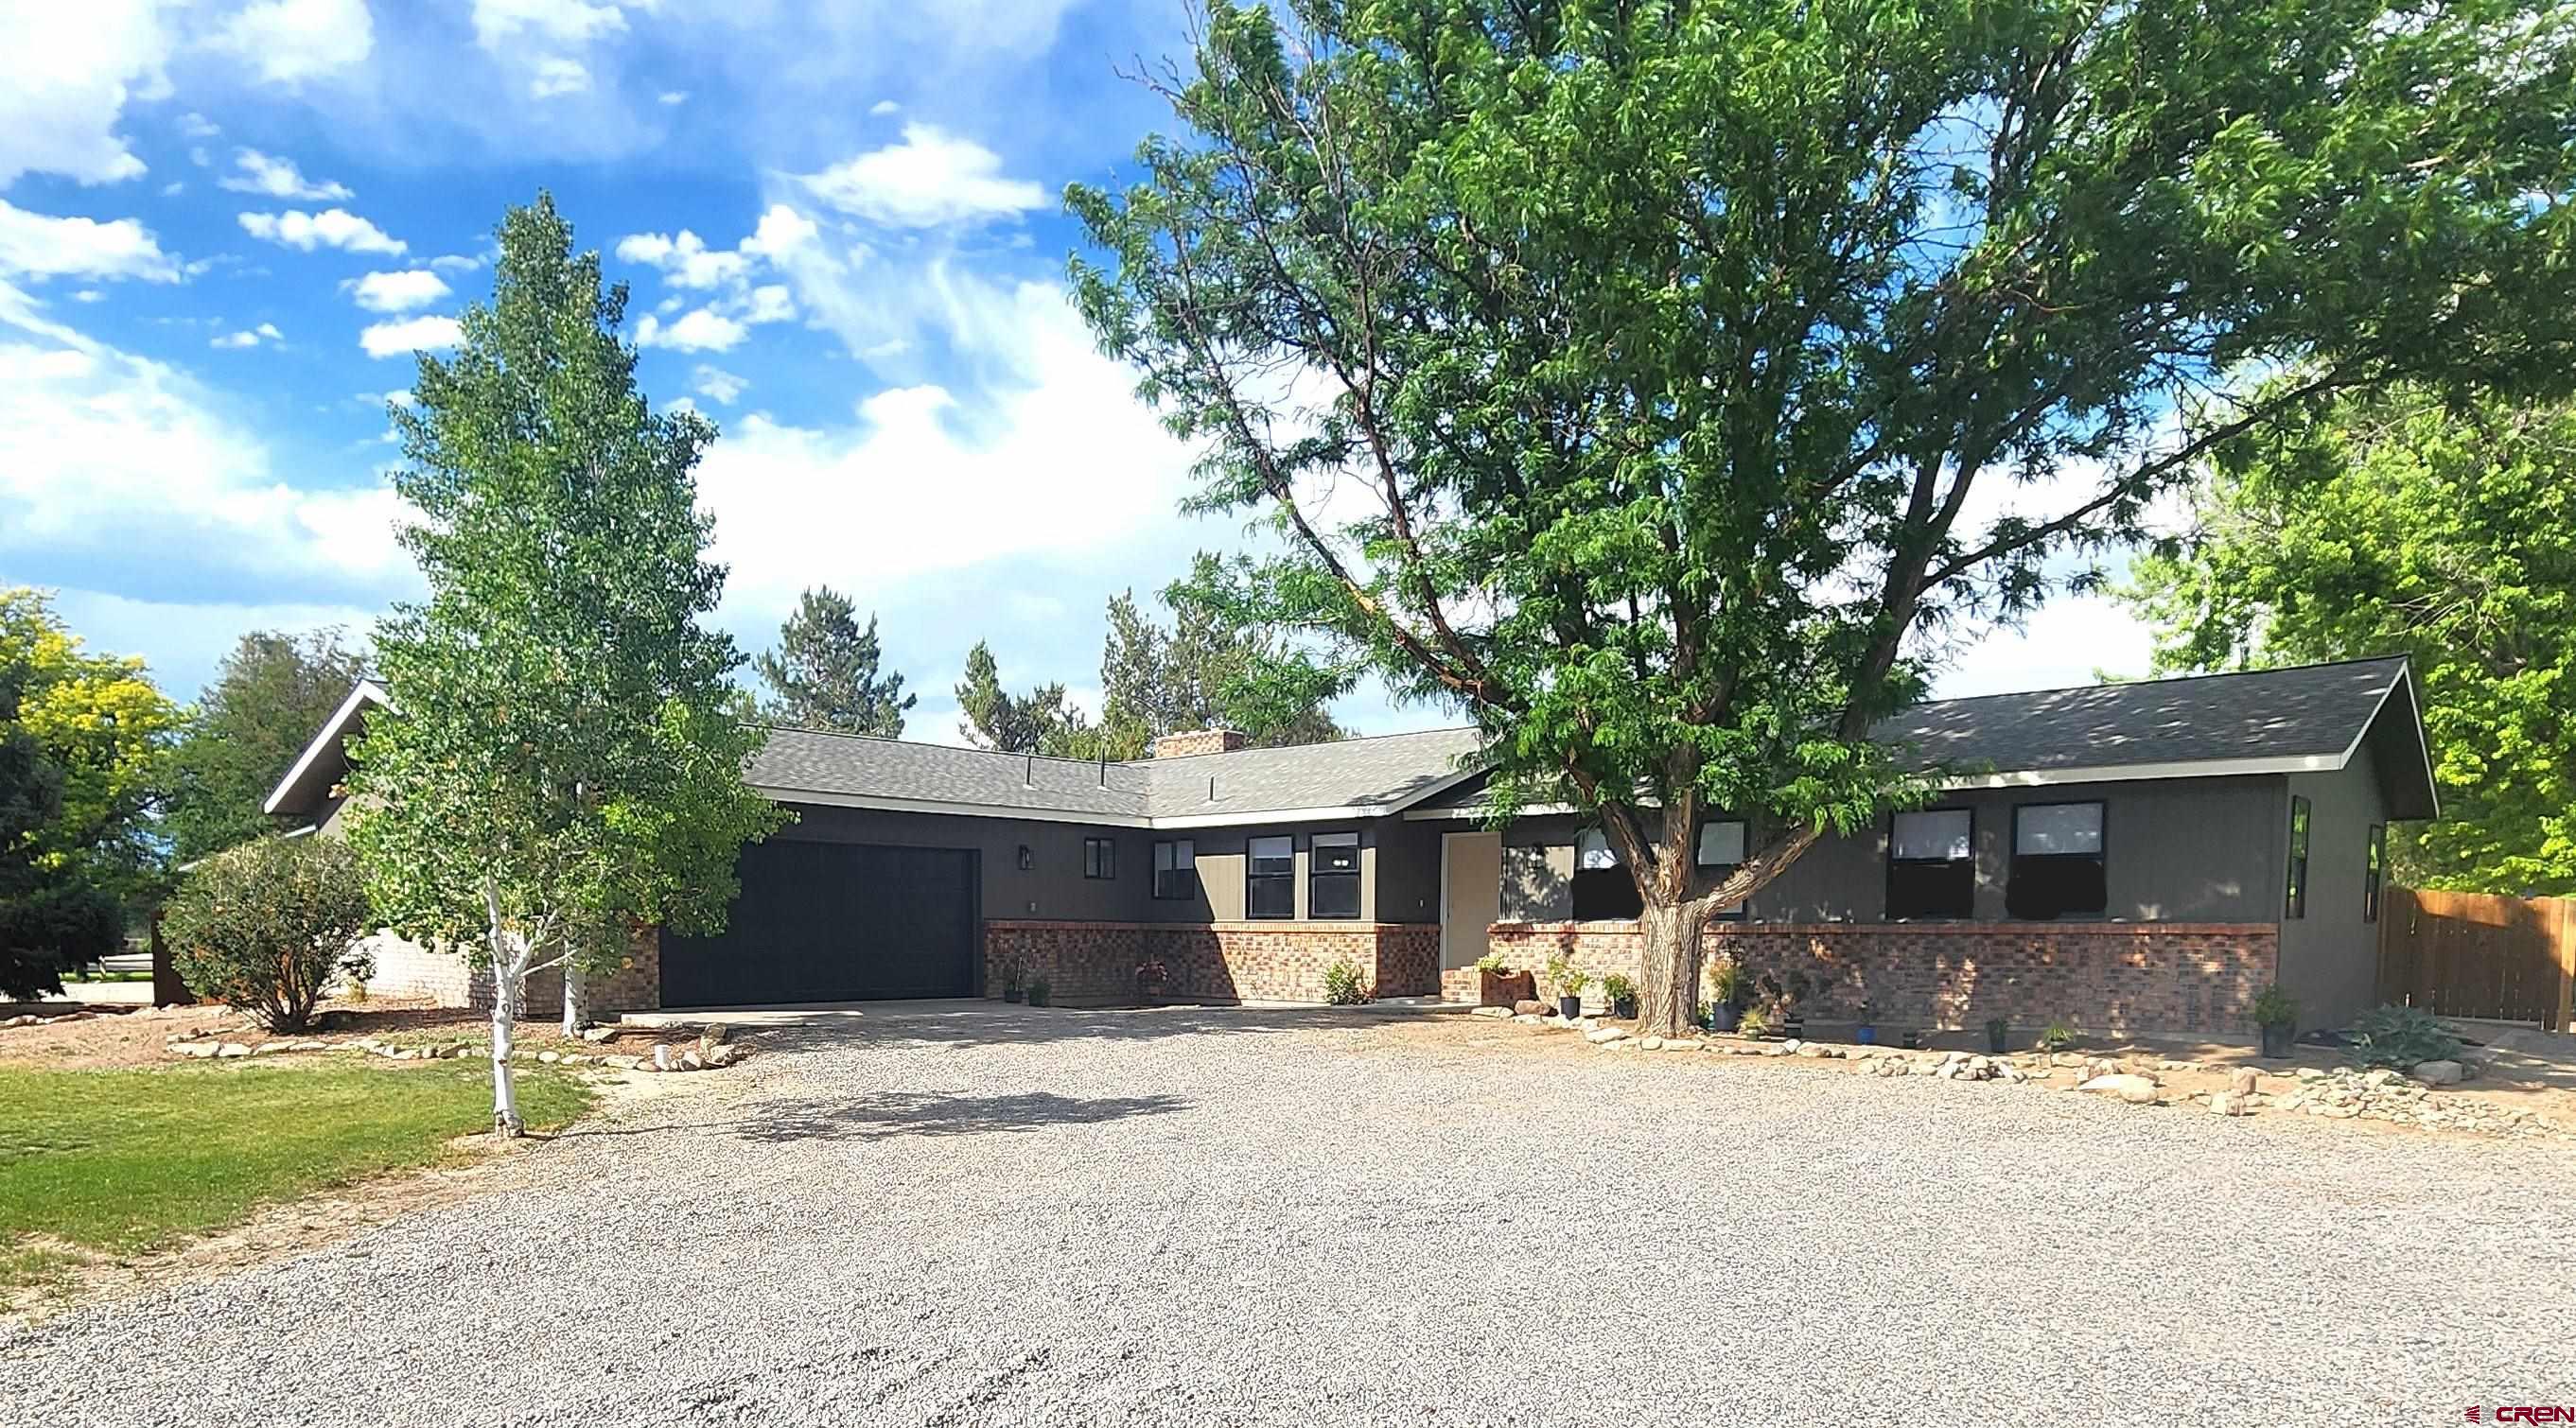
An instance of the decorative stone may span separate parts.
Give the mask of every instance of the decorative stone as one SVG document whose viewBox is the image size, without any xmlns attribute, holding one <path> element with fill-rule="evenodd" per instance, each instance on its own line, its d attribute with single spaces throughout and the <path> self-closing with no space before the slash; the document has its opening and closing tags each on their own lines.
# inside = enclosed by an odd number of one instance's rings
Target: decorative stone
<svg viewBox="0 0 2576 1428">
<path fill-rule="evenodd" d="M 1694 1052 L 1702 1050 L 1704 1043 L 1698 1040 L 1676 1039 L 1663 1041 L 1662 1049 L 1666 1051 L 1675 1051 Z"/>
<path fill-rule="evenodd" d="M 693 1071 L 701 1069 L 705 1066 L 704 1053 L 694 1046 L 684 1051 L 680 1060 L 681 1069 Z"/>
<path fill-rule="evenodd" d="M 2079 1088 L 2084 1091 L 2113 1095 L 2131 1104 L 2153 1104 L 2157 1097 L 2157 1084 L 2144 1076 L 2131 1073 L 2115 1073 L 2087 1079 Z"/>
<path fill-rule="evenodd" d="M 1795 1038 L 1790 1038 L 1781 1043 L 1786 1054 L 1797 1054 L 1805 1044 L 1802 1040 Z"/>
<path fill-rule="evenodd" d="M 1544 1016 L 1552 1009 L 1548 1004 L 1532 999 L 1523 999 L 1515 1002 L 1510 1010 L 1516 1016 Z"/>
<path fill-rule="evenodd" d="M 2211 1095 L 2209 1102 L 2210 1110 L 2215 1114 L 2226 1116 L 2241 1116 L 2249 1114 L 2251 1109 L 2244 1097 L 2233 1092 L 2221 1092 Z"/>
<path fill-rule="evenodd" d="M 650 1061 L 652 1069 L 659 1071 L 669 1071 L 675 1064 L 673 1049 L 669 1044 L 657 1043 L 650 1050 Z"/>
<path fill-rule="evenodd" d="M 607 1026 L 595 1026 L 582 1029 L 579 1034 L 581 1040 L 594 1044 L 608 1042 L 615 1034 L 615 1028 Z"/>
<path fill-rule="evenodd" d="M 1661 1050 L 1664 1046 L 1664 1039 L 1659 1035 L 1648 1035 L 1640 1039 L 1640 1048 L 1649 1051 Z"/>
<path fill-rule="evenodd" d="M 555 1064 L 562 1059 L 560 1053 L 552 1050 L 545 1050 L 538 1053 L 538 1060 L 544 1064 Z"/>
<path fill-rule="evenodd" d="M 624 1070 L 635 1070 L 643 1066 L 643 1058 L 632 1055 L 613 1055 L 602 1058 L 604 1063 L 614 1068 Z"/>
<path fill-rule="evenodd" d="M 1599 1027 L 1585 1033 L 1585 1039 L 1594 1044 L 1605 1045 L 1627 1039 L 1630 1035 L 1626 1030 L 1615 1027 Z"/>
<path fill-rule="evenodd" d="M 2231 1093 L 2240 1097 L 2248 1097 L 2258 1093 L 2260 1086 L 2260 1076 L 2254 1068 L 2240 1067 L 2231 1071 L 2229 1089 Z"/>
<path fill-rule="evenodd" d="M 253 1054 L 251 1048 L 245 1044 L 234 1042 L 221 1043 L 216 1054 L 223 1058 L 247 1057 Z"/>
<path fill-rule="evenodd" d="M 746 1049 L 742 1043 L 728 1042 L 713 1048 L 705 1054 L 704 1060 L 707 1067 L 718 1068 L 728 1066 L 742 1059 Z"/>
<path fill-rule="evenodd" d="M 2457 1084 L 2464 1079 L 2462 1064 L 2454 1060 L 2445 1059 L 2422 1062 L 2413 1067 L 2413 1079 L 2427 1086 L 2448 1086 Z"/>
<path fill-rule="evenodd" d="M 1511 1008 L 1499 1006 L 1480 1006 L 1472 1009 L 1472 1014 L 1482 1017 L 1505 1019 L 1511 1018 L 1514 1014 Z"/>
</svg>

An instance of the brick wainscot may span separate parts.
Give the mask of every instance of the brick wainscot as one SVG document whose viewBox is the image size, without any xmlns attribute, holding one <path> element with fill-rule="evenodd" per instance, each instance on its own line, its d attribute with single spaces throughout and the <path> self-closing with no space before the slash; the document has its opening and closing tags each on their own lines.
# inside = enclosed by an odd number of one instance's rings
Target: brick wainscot
<svg viewBox="0 0 2576 1428">
<path fill-rule="evenodd" d="M 426 948 L 386 932 L 367 939 L 377 965 L 366 985 L 372 995 L 427 998 L 440 1007 L 490 1009 L 496 993 L 491 972 L 470 968 L 463 957 Z M 636 932 L 627 961 L 613 972 L 590 977 L 588 1007 L 593 1017 L 608 1018 L 619 1012 L 654 1010 L 660 1008 L 659 929 L 647 927 Z M 551 969 L 529 976 L 524 1015 L 533 1019 L 561 1015 L 561 973 Z"/>
<path fill-rule="evenodd" d="M 1853 1021 L 1866 1000 L 1881 1025 L 1962 1031 L 2000 1015 L 2017 1027 L 2037 1027 L 2059 1018 L 2090 1033 L 2247 1035 L 2253 999 L 2277 975 L 2277 927 L 2262 923 L 2003 923 L 1941 924 L 1714 923 L 1704 937 L 1709 966 L 1730 955 L 1751 977 L 1805 975 L 1810 989 L 1801 1009 L 1817 1021 Z M 1643 939 L 1634 921 L 1575 923 L 1496 923 L 1489 931 L 1490 947 L 1514 968 L 1539 969 L 1559 953 L 1597 979 L 1586 1002 L 1599 1002 L 1597 977 L 1613 971 L 1637 975 Z M 1450 982 L 1451 996 L 1470 984 Z"/>
<path fill-rule="evenodd" d="M 1062 1003 L 1126 1004 L 1136 1000 L 1136 966 L 1150 958 L 1162 960 L 1170 974 L 1166 994 L 1170 1000 L 1202 1002 L 1276 1001 L 1315 1002 L 1325 1000 L 1324 972 L 1338 961 L 1355 965 L 1378 997 L 1430 995 L 1438 990 L 1438 927 L 1431 924 L 1264 920 L 1203 923 L 988 921 L 984 924 L 985 992 L 999 997 L 1008 967 L 1016 960 L 1026 978 L 1046 977 L 1052 1000 Z"/>
</svg>

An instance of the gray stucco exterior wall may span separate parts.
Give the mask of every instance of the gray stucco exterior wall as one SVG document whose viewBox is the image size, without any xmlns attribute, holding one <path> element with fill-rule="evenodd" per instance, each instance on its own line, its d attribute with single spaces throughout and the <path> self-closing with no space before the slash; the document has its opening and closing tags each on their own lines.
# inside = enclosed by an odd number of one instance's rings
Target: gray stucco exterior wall
<svg viewBox="0 0 2576 1428">
<path fill-rule="evenodd" d="M 2045 788 L 1962 791 L 1944 796 L 1933 806 L 1970 809 L 1975 818 L 1976 920 L 2006 921 L 2013 808 L 2018 805 L 2090 801 L 2103 802 L 2109 919 L 2128 921 L 2269 922 L 2277 918 L 2286 793 L 2279 775 L 2176 780 L 2108 782 Z M 1876 922 L 1886 920 L 1886 815 L 1867 831 L 1822 839 L 1752 900 L 1750 915 L 1757 920 L 1796 922 Z M 1570 815 L 1518 819 L 1505 833 L 1504 917 L 1511 920 L 1558 921 L 1571 917 L 1572 846 L 1579 823 Z"/>
<path fill-rule="evenodd" d="M 2304 917 L 2281 920 L 2279 983 L 2299 1004 L 2299 1028 L 2339 1027 L 2376 1003 L 2379 927 L 2364 920 L 2370 828 L 2387 821 L 2380 786 L 2366 760 L 2357 760 L 2341 772 L 2291 775 L 2282 796 L 2280 818 L 2285 832 L 2278 877 L 2269 895 L 2279 904 L 2286 899 L 2288 800 L 2296 795 L 2310 800 L 2308 883 Z"/>
</svg>

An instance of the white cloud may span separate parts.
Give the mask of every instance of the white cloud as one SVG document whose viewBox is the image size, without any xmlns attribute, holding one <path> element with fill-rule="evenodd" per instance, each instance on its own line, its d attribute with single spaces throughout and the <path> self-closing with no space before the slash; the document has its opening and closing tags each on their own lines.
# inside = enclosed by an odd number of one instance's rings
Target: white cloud
<svg viewBox="0 0 2576 1428">
<path fill-rule="evenodd" d="M 384 233 L 373 223 L 344 209 L 334 208 L 315 214 L 293 209 L 280 214 L 243 213 L 238 216 L 241 227 L 253 237 L 310 252 L 320 246 L 360 253 L 402 254 L 409 245 Z"/>
<path fill-rule="evenodd" d="M 842 211 L 888 226 L 924 228 L 1007 217 L 1045 205 L 1047 192 L 1035 182 L 1001 177 L 999 155 L 970 140 L 955 137 L 933 126 L 915 122 L 903 127 L 903 142 L 866 153 L 798 180 L 817 198 Z"/>
<path fill-rule="evenodd" d="M 410 354 L 418 350 L 450 348 L 462 341 L 461 326 L 455 318 L 444 316 L 421 316 L 403 320 L 374 324 L 362 329 L 359 344 L 368 356 L 379 359 Z"/>
<path fill-rule="evenodd" d="M 80 216 L 60 217 L 29 212 L 0 201 L 0 276 L 36 277 L 75 276 L 97 279 L 137 278 L 149 281 L 175 282 L 180 274 L 149 231 L 133 218 L 103 222 Z"/>
<path fill-rule="evenodd" d="M 767 284 L 752 288 L 738 310 L 742 322 L 755 325 L 793 320 L 797 313 L 788 288 L 782 284 Z"/>
<path fill-rule="evenodd" d="M 361 406 L 373 409 L 380 409 L 388 405 L 404 408 L 410 408 L 416 405 L 417 398 L 407 388 L 383 392 L 361 392 L 353 395 L 352 400 Z"/>
<path fill-rule="evenodd" d="M 1945 698 L 2095 684 L 2097 672 L 2140 677 L 2151 671 L 2152 631 L 2125 606 L 2105 595 L 2062 596 L 2040 606 L 2019 630 L 1983 627 L 1952 643 L 1956 656 L 1937 677 L 1933 693 Z"/>
<path fill-rule="evenodd" d="M 486 50 L 497 50 L 516 39 L 524 38 L 566 45 L 585 44 L 626 30 L 625 18 L 616 5 L 587 3 L 583 0 L 474 0 L 472 19 L 478 43 Z"/>
<path fill-rule="evenodd" d="M 928 385 L 883 390 L 860 404 L 854 426 L 802 428 L 753 413 L 712 447 L 698 474 L 703 503 L 716 519 L 715 558 L 731 564 L 727 605 L 774 620 L 807 584 L 826 579 L 866 603 L 891 597 L 919 576 L 1020 556 L 1120 549 L 1141 532 L 1166 528 L 1188 483 L 1191 455 L 1132 394 L 1132 374 L 1100 353 L 1061 289 L 1039 283 L 1003 288 L 968 279 L 953 286 L 963 323 L 950 333 L 977 345 L 968 356 L 1003 373 L 995 388 L 965 395 Z"/>
<path fill-rule="evenodd" d="M 750 239 L 738 250 L 709 250 L 697 235 L 684 228 L 675 237 L 657 233 L 634 234 L 621 239 L 614 249 L 617 258 L 658 269 L 670 285 L 692 289 L 708 289 L 740 280 L 748 273 L 753 260 L 747 251 Z"/>
<path fill-rule="evenodd" d="M 477 257 L 462 255 L 442 255 L 429 260 L 430 266 L 434 269 L 446 271 L 470 271 L 478 269 L 483 265 L 483 261 Z"/>
<path fill-rule="evenodd" d="M 236 151 L 235 162 L 236 174 L 219 179 L 218 186 L 231 191 L 259 194 L 273 198 L 311 201 L 351 198 L 353 193 L 345 185 L 331 181 L 316 182 L 306 179 L 291 160 L 269 156 L 248 147 Z"/>
<path fill-rule="evenodd" d="M 535 61 L 529 82 L 530 97 L 540 100 L 589 91 L 592 77 L 583 62 L 562 56 L 544 56 Z"/>
<path fill-rule="evenodd" d="M 741 322 L 702 306 L 665 325 L 656 314 L 647 314 L 637 322 L 634 341 L 639 348 L 664 348 L 682 351 L 726 351 L 742 342 L 748 334 L 747 327 Z"/>
<path fill-rule="evenodd" d="M 89 288 L 76 291 L 72 294 L 74 300 L 85 304 L 98 302 L 103 300 L 105 296 L 104 292 L 98 289 Z"/>
<path fill-rule="evenodd" d="M 201 141 L 219 136 L 222 132 L 220 128 L 201 114 L 192 111 L 181 115 L 175 126 L 181 136 L 190 140 Z"/>
<path fill-rule="evenodd" d="M 346 285 L 352 292 L 355 303 L 365 310 L 382 313 L 406 312 L 432 304 L 450 295 L 450 286 L 431 269 L 372 272 Z"/>
<path fill-rule="evenodd" d="M 245 349 L 259 346 L 263 341 L 273 343 L 282 341 L 282 332 L 271 323 L 262 322 L 254 328 L 232 332 L 212 339 L 210 345 L 218 349 Z"/>
<path fill-rule="evenodd" d="M 373 20 L 364 0 L 263 0 L 244 9 L 226 21 L 210 43 L 215 48 L 236 53 L 251 62 L 264 82 L 293 85 L 362 64 L 373 48 Z"/>
<path fill-rule="evenodd" d="M 740 245 L 742 251 L 775 261 L 818 239 L 820 230 L 816 224 L 785 204 L 773 204 L 764 213 L 751 236 Z"/>
<path fill-rule="evenodd" d="M 255 578 L 263 590 L 324 587 L 388 589 L 408 579 L 409 563 L 392 537 L 398 503 L 391 490 L 373 482 L 350 489 L 296 489 L 276 474 L 264 442 L 219 414 L 215 400 L 178 369 L 126 353 L 34 316 L 0 289 L 0 562 L 13 551 L 84 557 L 108 579 L 118 564 L 155 573 L 216 568 Z"/>
<path fill-rule="evenodd" d="M 681 90 L 664 91 L 657 96 L 659 103 L 667 107 L 675 107 L 686 103 L 690 97 L 689 92 Z"/>
<path fill-rule="evenodd" d="M 871 116 L 880 117 L 890 116 L 900 111 L 902 105 L 891 99 L 883 99 L 873 104 L 868 112 Z"/>
<path fill-rule="evenodd" d="M 95 0 L 91 3 L 37 3 L 10 6 L 5 24 L 9 59 L 0 86 L 0 190 L 28 172 L 56 173 L 84 184 L 112 183 L 141 175 L 146 167 L 115 129 L 128 99 L 160 97 L 168 89 L 162 70 L 172 48 L 155 0 Z"/>
<path fill-rule="evenodd" d="M 695 392 L 723 405 L 731 405 L 750 384 L 745 379 L 711 365 L 700 364 L 692 372 L 692 385 Z"/>
</svg>

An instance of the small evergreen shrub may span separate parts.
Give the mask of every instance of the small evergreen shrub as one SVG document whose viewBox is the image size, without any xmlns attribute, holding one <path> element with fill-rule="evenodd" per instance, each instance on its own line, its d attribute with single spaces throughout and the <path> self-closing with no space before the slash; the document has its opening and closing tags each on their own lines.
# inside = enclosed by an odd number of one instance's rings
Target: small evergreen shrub
<svg viewBox="0 0 2576 1428">
<path fill-rule="evenodd" d="M 2297 1002 L 2275 984 L 2267 986 L 2254 1002 L 2251 1009 L 2253 1019 L 2257 1025 L 2265 1027 L 2294 1025 L 2297 1017 Z"/>
<path fill-rule="evenodd" d="M 2347 1035 L 2354 1055 L 2361 1065 L 2409 1070 L 2421 1062 L 2454 1059 L 2462 1044 L 2433 1014 L 2415 1006 L 2381 1006 L 2357 1018 Z"/>
<path fill-rule="evenodd" d="M 1611 973 L 1602 978 L 1603 995 L 1614 1003 L 1626 1003 L 1634 1000 L 1637 995 L 1637 988 L 1633 979 L 1621 973 Z"/>
<path fill-rule="evenodd" d="M 2039 1036 L 2036 1044 L 2039 1050 L 2054 1052 L 2066 1050 L 2076 1042 L 2077 1035 L 2073 1027 L 2062 1017 L 2052 1020 Z"/>
<path fill-rule="evenodd" d="M 1369 988 L 1359 968 L 1346 959 L 1337 961 L 1327 968 L 1324 979 L 1327 1003 L 1334 1005 L 1354 1005 L 1363 1004 L 1371 1000 Z"/>
<path fill-rule="evenodd" d="M 328 984 L 337 976 L 361 983 L 374 972 L 372 958 L 357 946 L 369 930 L 370 911 L 362 873 L 350 846 L 337 839 L 309 837 L 296 839 L 268 838 L 221 853 L 198 864 L 165 907 L 164 931 L 175 969 L 193 993 L 249 1013 L 274 1032 L 304 1031 Z"/>
</svg>

